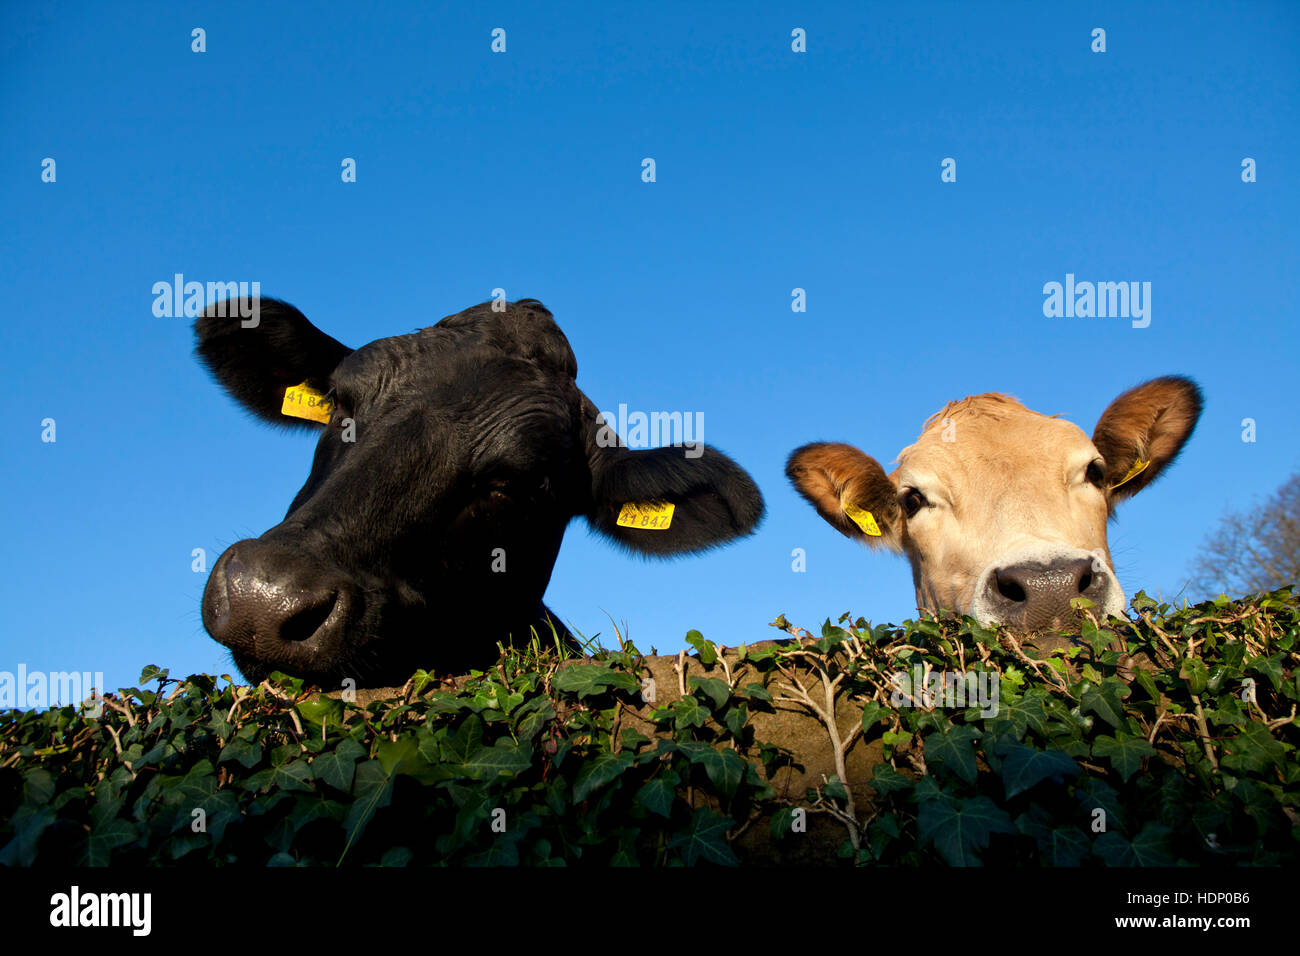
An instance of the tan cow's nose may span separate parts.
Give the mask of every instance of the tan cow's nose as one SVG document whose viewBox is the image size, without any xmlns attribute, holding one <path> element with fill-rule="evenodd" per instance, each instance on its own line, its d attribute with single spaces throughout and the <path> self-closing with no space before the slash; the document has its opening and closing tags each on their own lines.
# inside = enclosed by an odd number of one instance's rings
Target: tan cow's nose
<svg viewBox="0 0 1300 956">
<path fill-rule="evenodd" d="M 1085 597 L 1102 606 L 1108 589 L 1107 572 L 1087 557 L 1075 557 L 1044 563 L 1020 563 L 997 569 L 987 578 L 985 600 L 997 621 L 1025 631 L 1032 631 L 1066 626 L 1075 616 L 1069 602 L 1075 597 Z"/>
</svg>

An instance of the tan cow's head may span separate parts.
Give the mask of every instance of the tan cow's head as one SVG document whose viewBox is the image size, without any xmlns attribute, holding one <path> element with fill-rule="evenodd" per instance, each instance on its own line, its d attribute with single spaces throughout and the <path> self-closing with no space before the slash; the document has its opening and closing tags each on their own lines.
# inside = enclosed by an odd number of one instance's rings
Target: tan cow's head
<svg viewBox="0 0 1300 956">
<path fill-rule="evenodd" d="M 798 448 L 788 459 L 787 474 L 798 491 L 840 532 L 870 545 L 906 554 L 912 566 L 919 610 L 966 613 L 984 622 L 999 622 L 1023 632 L 1070 626 L 1070 599 L 1086 596 L 1105 613 L 1121 615 L 1127 600 L 1114 572 L 1107 544 L 1107 521 L 1118 502 L 1144 489 L 1175 459 L 1199 418 L 1203 402 L 1197 385 L 1184 377 L 1163 377 L 1138 386 L 1116 398 L 1102 415 L 1090 439 L 1077 425 L 1029 410 L 1009 396 L 990 393 L 952 402 L 926 422 L 918 441 L 898 454 L 898 469 L 887 475 L 877 461 L 846 443 L 815 443 Z"/>
</svg>

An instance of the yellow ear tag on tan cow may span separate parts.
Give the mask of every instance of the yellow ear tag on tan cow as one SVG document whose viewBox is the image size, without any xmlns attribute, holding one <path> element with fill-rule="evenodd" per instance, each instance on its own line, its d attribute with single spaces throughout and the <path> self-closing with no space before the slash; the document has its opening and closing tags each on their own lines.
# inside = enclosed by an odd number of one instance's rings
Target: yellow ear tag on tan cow
<svg viewBox="0 0 1300 956">
<path fill-rule="evenodd" d="M 285 391 L 281 412 L 285 415 L 314 421 L 324 424 L 329 423 L 333 407 L 332 403 L 326 401 L 324 394 L 311 388 L 305 382 L 295 386 L 288 387 Z"/>
<path fill-rule="evenodd" d="M 617 525 L 625 527 L 647 530 L 665 530 L 669 528 L 676 507 L 673 503 L 648 502 L 624 504 L 617 518 Z"/>
<path fill-rule="evenodd" d="M 882 533 L 872 513 L 848 503 L 843 503 L 842 508 L 845 513 L 862 531 L 871 536 L 881 536 Z"/>
<path fill-rule="evenodd" d="M 1138 475 L 1147 468 L 1150 463 L 1150 460 L 1143 460 L 1139 459 L 1119 482 L 1111 486 L 1111 491 L 1119 487 Z"/>
</svg>

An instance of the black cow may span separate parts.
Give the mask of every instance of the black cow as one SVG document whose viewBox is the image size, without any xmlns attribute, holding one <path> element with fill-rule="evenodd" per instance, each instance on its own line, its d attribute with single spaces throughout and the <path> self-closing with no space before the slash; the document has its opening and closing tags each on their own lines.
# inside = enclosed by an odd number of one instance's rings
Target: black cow
<svg viewBox="0 0 1300 956">
<path fill-rule="evenodd" d="M 382 338 L 354 351 L 319 330 L 287 302 L 265 299 L 214 305 L 195 321 L 198 357 L 233 398 L 263 420 L 321 431 L 310 474 L 283 521 L 258 538 L 239 541 L 221 554 L 205 587 L 201 616 L 210 635 L 229 648 L 242 675 L 255 683 L 277 668 L 327 687 L 353 677 L 362 687 L 400 684 L 418 668 L 454 672 L 491 663 L 497 642 L 528 641 L 532 629 L 569 636 L 542 602 L 567 523 L 576 516 L 629 550 L 664 556 L 709 548 L 753 531 L 763 515 L 763 500 L 751 477 L 729 458 L 711 448 L 630 450 L 600 434 L 597 407 L 576 387 L 576 356 L 548 310 L 537 300 L 478 305 L 411 334 Z M 634 528 L 618 523 L 626 505 L 672 503 L 672 517 L 643 516 Z M 240 319 L 256 305 L 257 321 Z M 317 413 L 321 424 L 296 416 Z"/>
</svg>

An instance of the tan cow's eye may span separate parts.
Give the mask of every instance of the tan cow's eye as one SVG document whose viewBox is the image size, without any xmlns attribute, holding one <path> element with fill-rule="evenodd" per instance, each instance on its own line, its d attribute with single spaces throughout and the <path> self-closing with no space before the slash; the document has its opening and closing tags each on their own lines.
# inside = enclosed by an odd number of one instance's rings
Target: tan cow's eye
<svg viewBox="0 0 1300 956">
<path fill-rule="evenodd" d="M 1090 463 L 1087 469 L 1085 477 L 1088 482 L 1100 488 L 1104 488 L 1105 476 L 1104 464 L 1099 458 Z"/>
<path fill-rule="evenodd" d="M 899 503 L 905 514 L 908 519 L 912 518 L 920 509 L 928 504 L 926 498 L 917 490 L 913 488 L 909 488 L 902 493 L 899 497 Z"/>
</svg>

